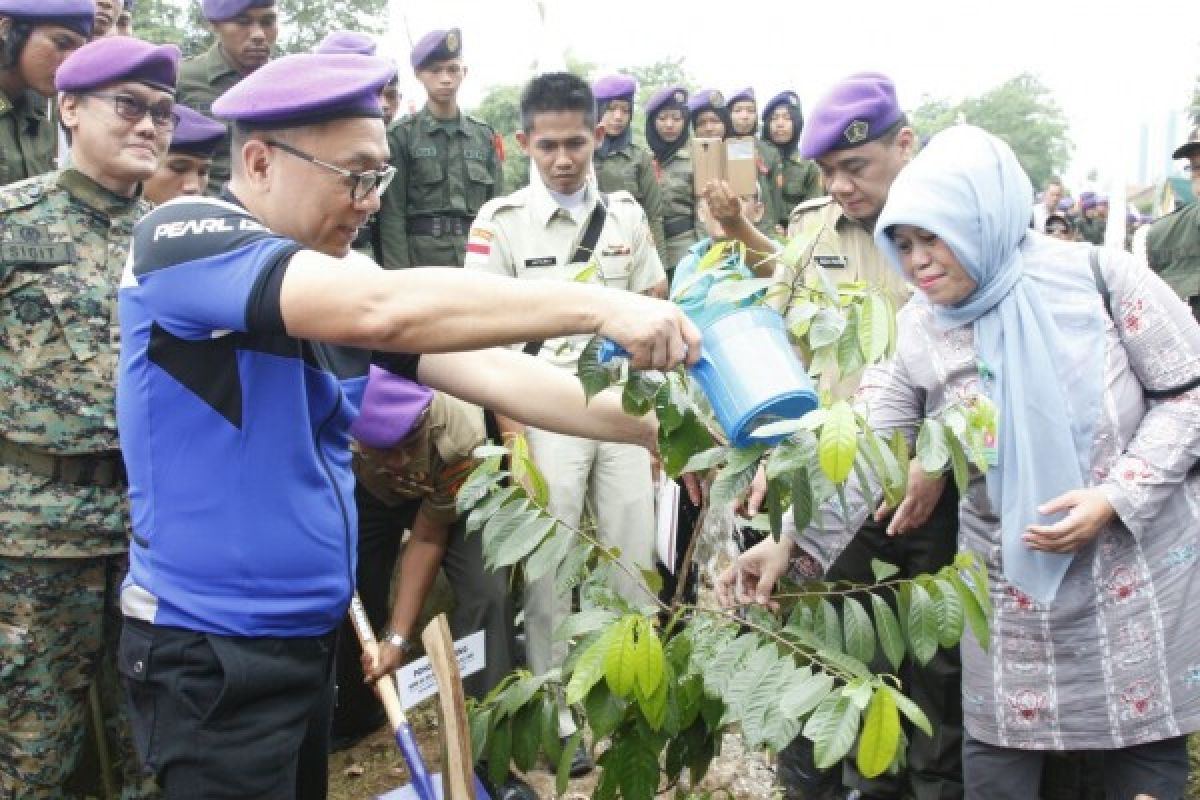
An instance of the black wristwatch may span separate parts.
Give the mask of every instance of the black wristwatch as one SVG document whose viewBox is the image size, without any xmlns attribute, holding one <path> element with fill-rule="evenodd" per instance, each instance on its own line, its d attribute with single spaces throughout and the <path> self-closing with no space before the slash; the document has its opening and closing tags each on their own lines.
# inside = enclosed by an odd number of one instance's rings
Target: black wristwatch
<svg viewBox="0 0 1200 800">
<path fill-rule="evenodd" d="M 401 650 L 402 654 L 407 655 L 411 653 L 414 649 L 414 645 L 405 637 L 399 633 L 395 632 L 390 629 L 386 629 L 378 641 L 394 646 Z"/>
</svg>

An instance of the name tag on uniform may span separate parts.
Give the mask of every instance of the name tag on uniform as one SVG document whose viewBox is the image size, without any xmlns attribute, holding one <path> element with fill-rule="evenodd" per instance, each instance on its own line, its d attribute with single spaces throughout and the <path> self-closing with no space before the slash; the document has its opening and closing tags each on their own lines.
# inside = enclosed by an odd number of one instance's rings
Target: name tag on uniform
<svg viewBox="0 0 1200 800">
<path fill-rule="evenodd" d="M 76 260 L 74 242 L 48 242 L 43 228 L 36 226 L 14 225 L 9 228 L 11 239 L 0 244 L 0 254 L 7 263 L 22 263 L 49 266 L 69 264 Z"/>
<path fill-rule="evenodd" d="M 425 147 L 413 147 L 412 154 L 414 158 L 431 158 L 437 156 L 436 148 L 427 146 Z"/>
<path fill-rule="evenodd" d="M 549 256 L 547 257 L 542 257 L 526 259 L 524 263 L 525 267 L 546 267 L 555 266 L 557 262 L 556 256 Z"/>
<path fill-rule="evenodd" d="M 610 257 L 627 256 L 631 254 L 631 249 L 628 245 L 622 244 L 617 245 L 612 245 L 607 247 L 602 250 L 601 255 L 603 257 Z"/>
<path fill-rule="evenodd" d="M 482 161 L 487 160 L 484 151 L 475 149 L 463 149 L 463 155 L 465 159 L 477 160 Z"/>
<path fill-rule="evenodd" d="M 815 255 L 814 259 L 820 267 L 828 269 L 845 269 L 847 266 L 846 260 L 843 256 L 837 255 Z"/>
</svg>

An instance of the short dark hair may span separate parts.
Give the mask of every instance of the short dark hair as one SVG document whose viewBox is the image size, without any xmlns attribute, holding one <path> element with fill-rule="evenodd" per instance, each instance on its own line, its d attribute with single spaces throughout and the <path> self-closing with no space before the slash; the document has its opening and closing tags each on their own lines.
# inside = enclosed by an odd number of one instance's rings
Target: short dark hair
<svg viewBox="0 0 1200 800">
<path fill-rule="evenodd" d="M 34 26 L 29 22 L 10 17 L 12 23 L 9 33 L 0 40 L 0 69 L 16 69 L 21 54 L 30 36 Z"/>
<path fill-rule="evenodd" d="M 908 117 L 905 113 L 901 113 L 896 121 L 875 140 L 886 146 L 891 146 L 896 140 L 900 131 L 910 125 Z"/>
<path fill-rule="evenodd" d="M 587 82 L 572 73 L 564 72 L 554 72 L 536 76 L 523 90 L 520 100 L 520 110 L 522 127 L 526 134 L 532 131 L 534 117 L 537 113 L 552 112 L 583 112 L 585 125 L 590 128 L 596 125 L 596 112 L 594 96 Z"/>
</svg>

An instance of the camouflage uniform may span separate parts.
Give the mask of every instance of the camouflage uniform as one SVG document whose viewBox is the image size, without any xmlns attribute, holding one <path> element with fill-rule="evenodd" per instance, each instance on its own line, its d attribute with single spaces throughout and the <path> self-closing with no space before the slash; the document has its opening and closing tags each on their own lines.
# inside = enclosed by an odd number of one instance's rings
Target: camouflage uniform
<svg viewBox="0 0 1200 800">
<path fill-rule="evenodd" d="M 392 124 L 388 134 L 391 162 L 397 171 L 393 182 L 383 197 L 378 219 L 383 267 L 402 268 L 417 266 L 462 266 L 470 223 L 484 203 L 502 192 L 502 164 L 496 149 L 494 130 L 485 122 L 461 113 L 454 120 L 438 120 L 427 107 Z"/>
<path fill-rule="evenodd" d="M 594 168 L 599 190 L 606 194 L 618 191 L 628 191 L 643 208 L 650 226 L 650 231 L 661 261 L 666 266 L 673 267 L 675 263 L 668 259 L 665 248 L 664 219 L 664 202 L 653 157 L 647 149 L 632 143 L 601 159 L 598 151 L 594 158 Z"/>
<path fill-rule="evenodd" d="M 126 564 L 128 522 L 123 469 L 118 448 L 114 403 L 114 373 L 117 362 L 116 294 L 134 223 L 150 206 L 142 200 L 115 196 L 74 169 L 38 176 L 0 189 L 0 417 L 0 483 L 7 489 L 0 518 L 0 690 L 6 724 L 0 735 L 0 795 L 27 798 L 55 798 L 76 764 L 83 735 L 87 693 L 108 642 L 115 646 L 120 620 L 115 598 Z M 127 735 L 120 742 L 132 792 L 138 776 Z M 125 731 L 123 719 L 108 723 Z"/>
<path fill-rule="evenodd" d="M 682 147 L 659 166 L 662 175 L 663 221 L 665 240 L 663 264 L 670 274 L 683 258 L 687 256 L 689 249 L 699 241 L 698 223 L 695 212 L 694 171 L 689 147 Z"/>
<path fill-rule="evenodd" d="M 768 237 L 781 238 L 776 228 L 780 217 L 787 219 L 787 212 L 784 208 L 779 186 L 780 176 L 783 166 L 778 149 L 773 145 L 761 139 L 754 139 L 757 156 L 758 180 L 760 199 L 764 207 L 764 212 L 756 227 Z"/>
<path fill-rule="evenodd" d="M 243 76 L 221 50 L 219 43 L 215 43 L 202 54 L 184 62 L 179 66 L 176 97 L 176 101 L 212 118 L 212 102 L 240 81 Z M 230 178 L 231 171 L 230 152 L 231 135 L 229 134 L 218 146 L 213 155 L 209 176 L 207 194 L 216 195 Z M 232 134 L 232 126 L 227 126 Z"/>
<path fill-rule="evenodd" d="M 1107 225 L 1107 219 L 1100 217 L 1089 217 L 1085 214 L 1081 214 L 1078 220 L 1077 227 L 1078 233 L 1081 239 L 1101 247 L 1104 243 L 1105 232 Z"/>
<path fill-rule="evenodd" d="M 822 196 L 824 192 L 821 182 L 819 169 L 815 162 L 805 159 L 798 152 L 794 152 L 782 160 L 781 166 L 776 175 L 776 185 L 780 198 L 778 223 L 786 229 L 793 210 L 807 201 Z"/>
<path fill-rule="evenodd" d="M 27 89 L 14 104 L 4 92 L 0 91 L 0 185 L 5 185 L 51 171 L 55 166 L 57 142 L 54 119 L 47 113 L 48 101 L 36 92 Z"/>
<path fill-rule="evenodd" d="M 1193 202 L 1158 220 L 1149 229 L 1146 236 L 1147 262 L 1151 269 L 1158 273 L 1192 309 L 1194 316 L 1200 321 L 1200 202 Z"/>
</svg>

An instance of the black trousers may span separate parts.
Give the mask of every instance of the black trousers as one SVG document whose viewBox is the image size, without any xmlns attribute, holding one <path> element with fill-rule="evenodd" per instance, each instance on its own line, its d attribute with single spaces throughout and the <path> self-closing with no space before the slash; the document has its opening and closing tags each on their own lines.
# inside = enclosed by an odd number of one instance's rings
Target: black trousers
<svg viewBox="0 0 1200 800">
<path fill-rule="evenodd" d="M 442 567 L 455 593 L 454 609 L 450 616 L 451 632 L 457 639 L 481 629 L 485 631 L 485 668 L 463 680 L 466 695 L 481 698 L 516 666 L 513 600 L 508 588 L 509 570 L 486 571 L 482 555 L 482 535 L 465 536 L 461 522 L 453 525 Z M 360 485 L 355 495 L 359 521 L 356 585 L 369 619 L 378 636 L 382 632 L 390 616 L 392 579 L 403 532 L 412 525 L 420 500 L 389 507 Z M 333 726 L 335 734 L 355 735 L 378 727 L 382 708 L 372 688 L 364 684 L 361 666 L 361 648 L 348 621 L 342 624 L 337 653 L 337 698 Z"/>
<path fill-rule="evenodd" d="M 118 665 L 129 700 L 135 743 L 144 767 L 156 775 L 166 800 L 319 800 L 326 797 L 330 710 L 332 706 L 334 633 L 315 637 L 287 638 L 226 637 L 161 626 L 126 617 L 118 652 Z"/>
<path fill-rule="evenodd" d="M 837 796 L 842 786 L 858 789 L 871 798 L 913 797 L 917 800 L 958 800 L 963 797 L 961 755 L 962 742 L 961 665 L 957 649 L 939 650 L 924 668 L 906 658 L 899 675 L 909 695 L 929 717 L 935 731 L 932 738 L 914 729 L 908 729 L 907 768 L 894 776 L 885 775 L 869 780 L 858 774 L 852 759 L 845 760 L 842 769 L 817 770 L 813 764 L 811 741 L 800 735 L 778 755 L 778 777 L 788 800 L 823 800 Z M 925 526 L 898 537 L 887 536 L 886 527 L 869 518 L 827 573 L 826 579 L 873 583 L 872 558 L 896 565 L 904 577 L 933 572 L 952 562 L 957 551 L 958 493 L 949 483 Z M 882 656 L 872 667 L 880 671 L 892 670 Z"/>
<path fill-rule="evenodd" d="M 1160 741 L 1114 750 L 1087 752 L 1102 757 L 1090 760 L 1101 773 L 1105 800 L 1132 800 L 1141 793 L 1159 800 L 1181 800 L 1186 787 L 1189 765 L 1186 735 Z M 1044 751 L 1020 750 L 985 744 L 967 735 L 962 749 L 967 800 L 1024 800 L 1039 797 L 1039 785 L 1048 753 Z"/>
</svg>

